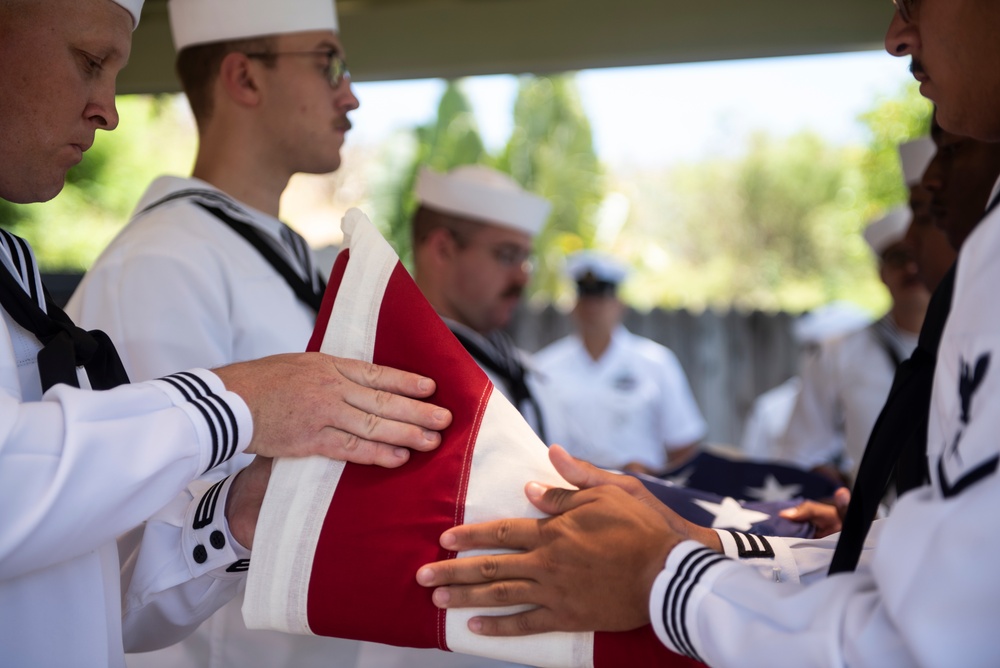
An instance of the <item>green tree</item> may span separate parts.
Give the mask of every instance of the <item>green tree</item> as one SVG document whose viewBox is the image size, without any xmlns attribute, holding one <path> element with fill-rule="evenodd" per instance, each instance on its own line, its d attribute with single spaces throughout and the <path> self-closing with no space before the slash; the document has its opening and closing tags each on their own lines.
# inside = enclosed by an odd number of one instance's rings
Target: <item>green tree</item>
<svg viewBox="0 0 1000 668">
<path fill-rule="evenodd" d="M 415 128 L 412 133 L 413 141 L 405 142 L 402 150 L 397 142 L 391 142 L 384 158 L 399 166 L 388 170 L 374 189 L 373 205 L 377 213 L 375 220 L 406 266 L 412 266 L 411 219 L 416 207 L 414 187 L 419 168 L 423 165 L 442 172 L 467 164 L 489 163 L 490 159 L 482 142 L 472 107 L 457 81 L 449 81 L 440 101 L 436 120 L 426 125 Z"/>
<path fill-rule="evenodd" d="M 857 287 L 856 274 L 870 278 L 870 271 L 857 271 L 869 262 L 855 222 L 856 182 L 850 166 L 856 152 L 830 146 L 814 134 L 802 133 L 783 140 L 759 132 L 750 139 L 746 154 L 736 159 L 716 160 L 677 168 L 643 184 L 644 193 L 667 186 L 666 192 L 638 212 L 631 233 L 642 238 L 640 249 L 654 243 L 664 252 L 656 266 L 647 266 L 638 289 L 646 295 L 645 306 L 726 307 L 800 310 L 842 296 Z"/>
<path fill-rule="evenodd" d="M 537 265 L 531 288 L 531 295 L 551 299 L 565 282 L 561 274 L 563 256 L 572 251 L 593 246 L 597 227 L 597 215 L 605 190 L 603 171 L 594 149 L 590 123 L 582 107 L 572 73 L 548 77 L 522 77 L 514 110 L 514 130 L 498 163 L 498 168 L 509 173 L 528 190 L 546 198 L 552 203 L 552 214 L 535 243 Z"/>
<path fill-rule="evenodd" d="M 897 149 L 898 144 L 929 134 L 932 106 L 929 101 L 921 96 L 916 83 L 908 83 L 894 96 L 877 100 L 872 109 L 860 116 L 860 120 L 868 129 L 871 139 L 860 165 L 864 188 L 863 196 L 869 205 L 864 213 L 870 219 L 909 198 L 903 184 Z"/>
<path fill-rule="evenodd" d="M 634 178 L 633 213 L 624 247 L 640 270 L 625 297 L 638 306 L 705 307 L 804 310 L 834 299 L 849 299 L 877 313 L 888 305 L 888 295 L 877 278 L 875 264 L 861 234 L 867 222 L 906 199 L 897 153 L 897 144 L 927 133 L 930 109 L 913 86 L 907 86 L 893 97 L 876 99 L 871 109 L 859 118 L 870 133 L 866 146 L 836 147 L 807 132 L 782 139 L 758 133 L 750 138 L 745 153 L 737 158 L 718 159 Z"/>
</svg>

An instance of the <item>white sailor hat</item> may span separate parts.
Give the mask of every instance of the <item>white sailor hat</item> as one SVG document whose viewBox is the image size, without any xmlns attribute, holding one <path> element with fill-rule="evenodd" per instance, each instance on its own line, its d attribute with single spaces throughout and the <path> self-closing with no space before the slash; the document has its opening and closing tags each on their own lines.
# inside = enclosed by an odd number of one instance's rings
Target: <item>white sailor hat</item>
<svg viewBox="0 0 1000 668">
<path fill-rule="evenodd" d="M 338 31 L 338 25 L 334 0 L 207 0 L 169 0 L 168 7 L 174 44 L 176 51 L 194 45 L 237 40 L 281 34 L 319 30 Z"/>
<path fill-rule="evenodd" d="M 112 0 L 117 4 L 118 4 L 131 14 L 133 21 L 133 30 L 138 26 L 141 12 L 144 0 Z"/>
<path fill-rule="evenodd" d="M 900 144 L 898 150 L 905 183 L 909 188 L 919 184 L 927 167 L 937 150 L 932 138 L 924 137 L 919 139 Z"/>
<path fill-rule="evenodd" d="M 533 237 L 539 233 L 547 219 L 551 208 L 550 202 L 526 191 L 508 175 L 481 165 L 466 165 L 454 169 L 445 175 L 425 167 L 421 168 L 415 187 L 416 197 L 421 205 L 455 216 L 517 229 Z"/>
<path fill-rule="evenodd" d="M 618 285 L 624 280 L 628 273 L 628 268 L 622 263 L 608 254 L 593 250 L 583 250 L 568 256 L 566 264 L 567 272 L 576 283 L 578 294 L 594 296 L 614 294 Z"/>
<path fill-rule="evenodd" d="M 795 338 L 800 344 L 817 344 L 827 339 L 859 330 L 871 323 L 871 316 L 861 308 L 848 302 L 836 301 L 816 308 L 804 314 L 795 320 L 792 327 L 792 331 Z"/>
<path fill-rule="evenodd" d="M 862 234 L 876 255 L 880 256 L 891 246 L 903 240 L 911 219 L 911 210 L 905 206 L 900 206 L 895 208 L 883 217 L 876 220 L 868 225 Z"/>
</svg>

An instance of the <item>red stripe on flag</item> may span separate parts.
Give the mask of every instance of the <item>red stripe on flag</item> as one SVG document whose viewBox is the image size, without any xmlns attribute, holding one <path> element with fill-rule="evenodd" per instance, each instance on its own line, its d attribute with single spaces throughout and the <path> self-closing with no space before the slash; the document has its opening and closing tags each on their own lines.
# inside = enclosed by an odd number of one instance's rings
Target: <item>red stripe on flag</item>
<svg viewBox="0 0 1000 668">
<path fill-rule="evenodd" d="M 461 522 L 474 442 L 492 384 L 428 304 L 404 268 L 398 263 L 383 296 L 374 349 L 375 363 L 423 374 L 439 382 L 431 401 L 452 411 L 454 423 L 445 431 L 442 445 L 433 453 L 413 453 L 406 466 L 393 470 L 347 464 L 323 525 L 310 580 L 308 607 L 309 624 L 314 633 L 406 646 L 445 648 L 444 613 L 431 604 L 431 591 L 416 584 L 415 574 L 420 565 L 456 556 L 437 546 L 441 532 Z M 335 290 L 344 274 L 334 269 L 330 290 Z"/>
<path fill-rule="evenodd" d="M 594 651 L 594 668 L 621 668 L 635 666 L 655 666 L 659 668 L 691 668 L 704 666 L 704 664 L 673 652 L 666 648 L 657 637 L 651 625 L 627 632 L 599 632 L 595 634 Z"/>
<path fill-rule="evenodd" d="M 319 351 L 323 342 L 336 297 L 349 260 L 349 249 L 345 249 L 337 255 L 328 283 L 328 287 L 324 294 L 314 330 L 307 347 L 307 352 Z"/>
</svg>

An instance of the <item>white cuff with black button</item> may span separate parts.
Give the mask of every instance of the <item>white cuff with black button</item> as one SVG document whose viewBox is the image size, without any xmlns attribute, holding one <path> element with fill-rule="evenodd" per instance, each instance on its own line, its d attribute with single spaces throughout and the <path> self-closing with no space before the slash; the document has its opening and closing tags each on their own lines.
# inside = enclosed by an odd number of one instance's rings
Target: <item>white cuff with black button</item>
<svg viewBox="0 0 1000 668">
<path fill-rule="evenodd" d="M 250 550 L 241 545 L 232 537 L 225 515 L 226 500 L 235 474 L 217 482 L 197 481 L 188 487 L 196 496 L 187 509 L 182 536 L 182 549 L 189 569 L 193 576 L 209 575 L 223 579 L 230 579 L 244 577 L 249 567 Z"/>
</svg>

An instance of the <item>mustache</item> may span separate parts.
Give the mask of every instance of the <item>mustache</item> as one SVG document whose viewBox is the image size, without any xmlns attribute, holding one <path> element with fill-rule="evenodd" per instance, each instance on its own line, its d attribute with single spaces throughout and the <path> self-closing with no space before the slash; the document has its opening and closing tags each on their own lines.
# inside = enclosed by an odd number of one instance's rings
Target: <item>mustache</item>
<svg viewBox="0 0 1000 668">
<path fill-rule="evenodd" d="M 919 74 L 926 75 L 926 71 L 920 61 L 914 57 L 911 59 L 911 63 L 909 67 L 911 74 L 915 75 Z"/>
</svg>

